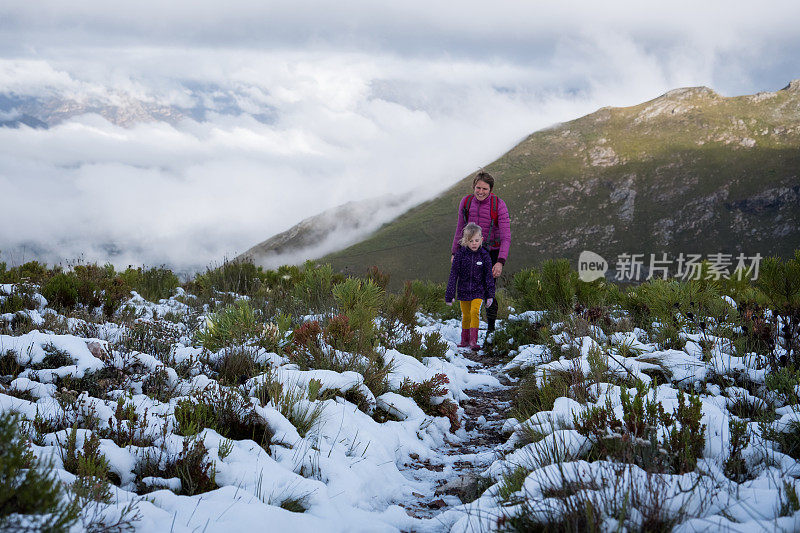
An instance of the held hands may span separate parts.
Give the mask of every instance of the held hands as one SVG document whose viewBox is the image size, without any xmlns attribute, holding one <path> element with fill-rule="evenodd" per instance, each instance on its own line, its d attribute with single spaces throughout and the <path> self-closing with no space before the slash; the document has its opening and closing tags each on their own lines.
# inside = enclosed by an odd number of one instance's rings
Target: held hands
<svg viewBox="0 0 800 533">
<path fill-rule="evenodd" d="M 499 262 L 498 262 L 493 265 L 492 270 L 492 276 L 495 278 L 499 278 L 502 273 L 503 268 L 503 264 Z"/>
</svg>

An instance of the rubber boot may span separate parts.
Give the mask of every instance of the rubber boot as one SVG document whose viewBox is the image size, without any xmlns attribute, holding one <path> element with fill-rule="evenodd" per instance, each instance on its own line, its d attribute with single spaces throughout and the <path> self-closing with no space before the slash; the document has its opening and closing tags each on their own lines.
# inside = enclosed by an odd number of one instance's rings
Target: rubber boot
<svg viewBox="0 0 800 533">
<path fill-rule="evenodd" d="M 478 328 L 469 328 L 469 343 L 471 351 L 478 351 L 482 348 L 478 344 Z"/>
<path fill-rule="evenodd" d="M 457 347 L 462 348 L 469 346 L 469 339 L 470 331 L 471 330 L 462 328 L 461 335 L 461 341 L 457 346 Z"/>
</svg>

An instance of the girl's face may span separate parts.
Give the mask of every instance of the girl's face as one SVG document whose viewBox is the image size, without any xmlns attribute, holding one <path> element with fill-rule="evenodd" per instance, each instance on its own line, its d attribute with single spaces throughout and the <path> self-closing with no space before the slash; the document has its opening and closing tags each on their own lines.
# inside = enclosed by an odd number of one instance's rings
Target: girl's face
<svg viewBox="0 0 800 533">
<path fill-rule="evenodd" d="M 468 242 L 468 246 L 472 251 L 476 251 L 481 247 L 483 240 L 482 236 L 475 234 Z"/>
<path fill-rule="evenodd" d="M 474 189 L 474 195 L 477 200 L 482 201 L 486 199 L 489 195 L 491 191 L 489 184 L 483 181 L 478 180 L 475 184 Z"/>
</svg>

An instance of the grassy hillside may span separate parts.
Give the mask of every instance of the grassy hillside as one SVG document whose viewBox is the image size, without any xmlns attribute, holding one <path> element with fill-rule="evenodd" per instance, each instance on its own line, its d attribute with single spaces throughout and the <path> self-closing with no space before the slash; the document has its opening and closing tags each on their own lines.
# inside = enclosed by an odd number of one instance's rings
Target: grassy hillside
<svg viewBox="0 0 800 533">
<path fill-rule="evenodd" d="M 497 178 L 496 193 L 506 201 L 512 215 L 512 245 L 508 266 L 512 270 L 537 265 L 547 258 L 566 257 L 575 261 L 584 248 L 601 254 L 613 264 L 620 253 L 738 253 L 789 256 L 800 244 L 800 80 L 778 92 L 725 98 L 704 87 L 678 89 L 638 106 L 605 109 L 532 135 L 485 168 Z M 372 264 L 391 272 L 394 281 L 405 279 L 444 279 L 449 267 L 449 253 L 459 198 L 470 192 L 471 174 L 436 198 L 414 208 L 359 243 L 322 259 L 341 271 L 361 273 Z"/>
</svg>

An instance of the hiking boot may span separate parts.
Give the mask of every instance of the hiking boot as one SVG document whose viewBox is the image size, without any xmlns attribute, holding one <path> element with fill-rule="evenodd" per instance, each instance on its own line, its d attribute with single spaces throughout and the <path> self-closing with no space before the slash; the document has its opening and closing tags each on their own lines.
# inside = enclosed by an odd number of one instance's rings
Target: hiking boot
<svg viewBox="0 0 800 533">
<path fill-rule="evenodd" d="M 471 351 L 478 351 L 482 348 L 478 344 L 478 328 L 469 328 L 469 343 Z"/>
<path fill-rule="evenodd" d="M 457 347 L 462 348 L 469 346 L 469 339 L 470 331 L 471 330 L 462 328 L 461 335 L 461 341 L 457 346 Z"/>
</svg>

